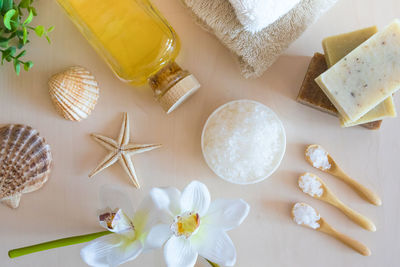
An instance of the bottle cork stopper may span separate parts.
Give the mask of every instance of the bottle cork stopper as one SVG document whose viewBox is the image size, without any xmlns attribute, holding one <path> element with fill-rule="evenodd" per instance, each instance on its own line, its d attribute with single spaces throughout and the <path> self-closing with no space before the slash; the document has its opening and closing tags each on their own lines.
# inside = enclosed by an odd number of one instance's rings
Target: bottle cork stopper
<svg viewBox="0 0 400 267">
<path fill-rule="evenodd" d="M 190 96 L 200 88 L 200 84 L 194 75 L 190 74 L 178 82 L 168 90 L 165 94 L 161 96 L 158 100 L 165 112 L 168 114 L 177 108 L 181 104 Z"/>
</svg>

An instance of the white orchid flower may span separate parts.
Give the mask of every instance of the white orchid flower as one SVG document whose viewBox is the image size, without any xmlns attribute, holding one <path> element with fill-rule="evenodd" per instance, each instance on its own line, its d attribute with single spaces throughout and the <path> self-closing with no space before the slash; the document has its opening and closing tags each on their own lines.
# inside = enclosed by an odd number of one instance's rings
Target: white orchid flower
<svg viewBox="0 0 400 267">
<path fill-rule="evenodd" d="M 92 241 L 81 250 L 81 257 L 89 266 L 104 267 L 114 267 L 134 259 L 146 250 L 145 243 L 146 238 L 149 231 L 156 221 L 157 216 L 154 205 L 149 197 L 146 197 L 141 204 L 133 216 L 127 215 L 123 210 L 119 209 L 112 211 L 101 213 L 99 217 L 100 225 L 114 233 L 103 236 Z M 122 205 L 128 205 L 126 199 Z M 114 199 L 118 193 L 118 191 L 114 195 Z M 128 214 L 130 209 L 128 208 Z"/>
<path fill-rule="evenodd" d="M 163 215 L 162 222 L 151 229 L 146 239 L 146 245 L 155 248 L 162 247 L 164 243 L 164 256 L 168 267 L 190 267 L 194 266 L 199 255 L 212 262 L 226 266 L 233 266 L 236 261 L 236 251 L 233 243 L 226 232 L 240 225 L 248 215 L 250 207 L 246 202 L 240 199 L 236 200 L 232 200 L 218 199 L 211 203 L 209 191 L 205 185 L 195 180 L 185 188 L 182 193 L 175 188 L 153 188 L 150 192 L 150 196 Z"/>
</svg>

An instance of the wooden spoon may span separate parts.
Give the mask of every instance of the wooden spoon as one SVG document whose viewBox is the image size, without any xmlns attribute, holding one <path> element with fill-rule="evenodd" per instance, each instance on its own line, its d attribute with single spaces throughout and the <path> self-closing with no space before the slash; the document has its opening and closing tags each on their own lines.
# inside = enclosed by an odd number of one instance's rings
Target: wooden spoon
<svg viewBox="0 0 400 267">
<path fill-rule="evenodd" d="M 370 256 L 372 254 L 371 253 L 370 249 L 361 243 L 339 232 L 331 226 L 321 217 L 320 218 L 317 222 L 320 225 L 315 230 L 325 233 L 337 239 L 346 245 L 358 252 L 362 255 L 366 256 Z M 294 209 L 295 210 L 296 205 L 302 205 L 311 207 L 313 209 L 312 207 L 304 203 L 298 203 L 293 206 L 292 213 L 292 217 L 295 221 Z M 310 226 L 306 224 L 300 224 L 302 225 L 313 229 L 315 229 Z"/>
<path fill-rule="evenodd" d="M 323 181 L 317 176 L 311 173 L 306 173 L 299 177 L 298 183 L 300 188 L 304 192 L 315 198 L 326 202 L 334 206 L 340 210 L 350 219 L 365 229 L 374 232 L 376 231 L 376 227 L 373 222 L 366 217 L 355 211 L 346 205 L 337 198 Z M 300 185 L 306 175 L 310 176 L 316 180 L 321 184 L 320 188 L 322 189 L 322 193 L 319 197 L 318 194 L 312 194 L 311 192 L 307 192 L 302 189 Z"/>
<path fill-rule="evenodd" d="M 313 144 L 308 146 L 305 152 L 305 157 L 307 161 L 311 166 L 315 167 L 340 179 L 346 183 L 350 186 L 362 197 L 371 203 L 377 206 L 382 205 L 382 201 L 378 195 L 356 181 L 346 174 L 338 165 L 328 153 L 327 154 L 328 159 L 330 166 L 329 168 L 318 167 L 314 166 L 314 162 L 310 159 L 309 152 L 313 149 L 321 149 L 325 151 L 325 149 L 318 145 Z"/>
</svg>

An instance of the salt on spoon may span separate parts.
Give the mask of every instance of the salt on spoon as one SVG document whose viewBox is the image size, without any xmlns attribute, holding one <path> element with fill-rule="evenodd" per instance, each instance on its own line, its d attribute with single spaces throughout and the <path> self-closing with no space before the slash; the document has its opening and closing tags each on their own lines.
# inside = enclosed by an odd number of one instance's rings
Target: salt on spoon
<svg viewBox="0 0 400 267">
<path fill-rule="evenodd" d="M 315 175 L 311 173 L 305 173 L 299 177 L 298 184 L 301 190 L 305 193 L 315 198 L 323 201 L 328 203 L 342 211 L 347 217 L 365 229 L 369 231 L 376 232 L 376 227 L 373 222 L 364 216 L 357 212 L 352 209 L 339 200 L 322 180 L 322 179 Z"/>
<path fill-rule="evenodd" d="M 344 172 L 338 165 L 324 148 L 319 145 L 314 144 L 308 146 L 305 151 L 305 157 L 308 163 L 314 167 L 332 175 L 340 179 L 346 183 L 350 186 L 362 197 L 371 203 L 377 206 L 382 205 L 382 201 L 378 195 L 367 188 L 353 179 Z"/>
<path fill-rule="evenodd" d="M 361 243 L 339 232 L 327 223 L 319 214 L 315 209 L 308 205 L 304 203 L 296 203 L 292 209 L 292 217 L 295 222 L 296 223 L 327 234 L 337 239 L 346 245 L 359 252 L 361 255 L 368 256 L 372 255 L 370 249 Z"/>
</svg>

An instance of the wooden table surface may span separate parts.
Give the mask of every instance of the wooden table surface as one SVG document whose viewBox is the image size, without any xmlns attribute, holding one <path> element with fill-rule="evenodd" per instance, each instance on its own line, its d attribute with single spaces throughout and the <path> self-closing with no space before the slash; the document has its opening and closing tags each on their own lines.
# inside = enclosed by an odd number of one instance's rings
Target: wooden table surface
<svg viewBox="0 0 400 267">
<path fill-rule="evenodd" d="M 49 45 L 44 41 L 34 37 L 28 54 L 37 65 L 29 72 L 16 77 L 9 65 L 0 68 L 0 124 L 19 123 L 28 124 L 38 129 L 52 147 L 54 166 L 49 182 L 40 190 L 23 196 L 19 209 L 12 210 L 4 205 L 0 205 L 0 266 L 61 266 L 85 266 L 79 255 L 80 245 L 58 249 L 10 260 L 7 256 L 8 249 L 64 237 L 100 231 L 96 215 L 100 207 L 99 190 L 105 186 L 116 186 L 128 192 L 135 205 L 154 186 L 174 186 L 181 189 L 192 180 L 197 179 L 208 185 L 213 198 L 243 198 L 252 206 L 249 216 L 240 227 L 230 232 L 238 253 L 237 266 L 350 266 L 391 267 L 400 266 L 400 203 L 399 119 L 387 119 L 379 131 L 369 131 L 359 127 L 341 129 L 336 118 L 298 104 L 295 100 L 311 56 L 316 51 L 322 51 L 321 41 L 324 37 L 376 24 L 381 28 L 400 14 L 400 2 L 396 0 L 342 0 L 315 24 L 309 28 L 261 78 L 254 80 L 241 79 L 235 58 L 214 37 L 197 26 L 178 0 L 158 0 L 154 2 L 174 27 L 182 39 L 182 50 L 178 62 L 193 73 L 202 83 L 202 89 L 186 103 L 168 117 L 153 100 L 150 90 L 133 88 L 120 82 L 96 54 L 54 1 L 42 0 L 36 3 L 39 15 L 35 22 L 57 27 L 52 36 L 53 44 Z M 228 183 L 216 177 L 203 161 L 200 144 L 201 130 L 209 114 L 220 105 L 229 101 L 243 98 L 257 100 L 273 109 L 283 121 L 287 135 L 287 152 L 278 171 L 267 180 L 255 185 L 243 186 Z M 71 65 L 83 65 L 95 73 L 101 88 L 101 96 L 94 112 L 87 120 L 79 123 L 66 121 L 57 114 L 48 95 L 47 81 L 49 77 Z M 135 164 L 142 186 L 142 190 L 135 190 L 118 164 L 90 180 L 87 176 L 107 152 L 88 136 L 93 132 L 113 136 L 118 135 L 123 111 L 129 112 L 131 119 L 131 140 L 141 143 L 162 143 L 164 148 L 134 157 Z M 311 142 L 325 146 L 349 174 L 378 193 L 383 198 L 383 206 L 375 207 L 361 199 L 343 183 L 310 167 L 303 158 L 304 147 Z M 300 192 L 296 184 L 298 175 L 306 171 L 313 171 L 320 175 L 343 201 L 375 222 L 378 228 L 375 233 L 367 232 L 353 223 L 337 210 Z M 310 203 L 335 227 L 370 247 L 373 256 L 363 257 L 328 236 L 296 225 L 290 218 L 291 205 L 297 201 Z M 164 266 L 161 250 L 141 255 L 137 260 L 123 266 Z M 400 106 L 399 98 L 396 94 L 395 103 Z M 195 266 L 208 266 L 203 261 Z"/>
</svg>

